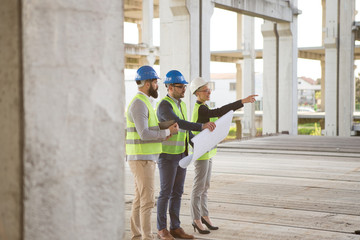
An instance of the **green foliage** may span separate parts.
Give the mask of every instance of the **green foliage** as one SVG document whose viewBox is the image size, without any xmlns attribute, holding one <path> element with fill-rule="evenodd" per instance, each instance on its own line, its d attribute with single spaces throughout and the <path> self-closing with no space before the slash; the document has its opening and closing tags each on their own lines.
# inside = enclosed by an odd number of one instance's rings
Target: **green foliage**
<svg viewBox="0 0 360 240">
<path fill-rule="evenodd" d="M 301 135 L 310 135 L 310 134 L 313 130 L 313 128 L 298 128 L 298 134 Z"/>
<path fill-rule="evenodd" d="M 316 123 L 312 123 L 300 124 L 298 126 L 298 134 L 301 135 L 314 135 L 321 136 L 321 128 L 320 123 L 314 122 Z"/>
<path fill-rule="evenodd" d="M 315 121 L 314 128 L 314 129 L 310 134 L 310 135 L 317 136 L 321 136 L 321 128 L 319 124 L 319 127 Z"/>
<path fill-rule="evenodd" d="M 231 127 L 229 130 L 228 137 L 235 137 L 236 135 L 236 127 Z"/>
</svg>

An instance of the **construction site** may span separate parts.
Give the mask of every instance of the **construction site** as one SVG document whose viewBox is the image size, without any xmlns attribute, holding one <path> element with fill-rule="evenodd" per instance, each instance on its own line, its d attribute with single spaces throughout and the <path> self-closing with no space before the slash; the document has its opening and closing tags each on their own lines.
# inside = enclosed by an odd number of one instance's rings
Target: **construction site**
<svg viewBox="0 0 360 240">
<path fill-rule="evenodd" d="M 255 93 L 255 60 L 262 59 L 262 112 L 255 112 L 255 104 L 246 104 L 242 110 L 234 113 L 233 124 L 237 127 L 235 139 L 222 141 L 214 158 L 208 204 L 212 220 L 220 229 L 205 235 L 194 232 L 190 210 L 190 198 L 194 176 L 194 166 L 190 165 L 187 170 L 181 205 L 180 219 L 182 228 L 197 239 L 210 240 L 281 240 L 286 239 L 331 240 L 360 239 L 360 114 L 356 110 L 355 63 L 360 57 L 360 47 L 355 44 L 360 38 L 360 23 L 354 20 L 359 7 L 356 0 L 317 0 L 315 4 L 321 4 L 322 28 L 321 46 L 298 47 L 298 17 L 303 13 L 298 3 L 305 0 L 94 0 L 32 1 L 2 0 L 0 9 L 0 240 L 131 240 L 130 222 L 131 208 L 134 197 L 134 180 L 126 158 L 126 101 L 125 72 L 146 65 L 159 69 L 160 78 L 164 79 L 167 72 L 173 69 L 179 70 L 189 83 L 198 76 L 211 81 L 211 62 L 234 64 L 236 82 L 232 86 L 237 100 Z M 321 68 L 321 106 L 319 112 L 298 114 L 298 62 L 299 58 L 317 60 Z M 211 19 L 215 8 L 236 14 L 236 49 L 211 51 Z M 322 123 L 318 136 L 298 136 L 298 125 L 301 119 L 321 119 Z M 127 43 L 123 40 L 129 33 L 124 30 L 125 23 L 137 24 L 137 43 Z M 255 49 L 255 18 L 261 20 L 262 49 Z M 196 98 L 187 91 L 183 100 L 188 107 L 189 120 Z M 158 19 L 160 45 L 154 45 L 153 19 Z M 157 231 L 156 206 L 152 212 L 152 228 L 155 239 Z M 159 170 L 155 170 L 155 199 L 160 189 Z M 163 98 L 168 91 L 163 84 L 159 84 L 159 99 Z"/>
</svg>

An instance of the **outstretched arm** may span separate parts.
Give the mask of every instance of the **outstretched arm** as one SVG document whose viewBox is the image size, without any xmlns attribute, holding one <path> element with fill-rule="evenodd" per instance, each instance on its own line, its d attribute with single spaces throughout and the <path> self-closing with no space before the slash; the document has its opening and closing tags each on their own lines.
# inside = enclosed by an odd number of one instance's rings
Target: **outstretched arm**
<svg viewBox="0 0 360 240">
<path fill-rule="evenodd" d="M 193 131 L 201 131 L 202 129 L 202 124 L 197 123 L 193 123 L 185 120 L 180 119 L 174 112 L 170 103 L 164 100 L 162 101 L 161 101 L 158 107 L 157 112 L 158 120 L 161 122 L 165 121 L 174 120 L 178 123 L 180 129 L 188 130 Z"/>
</svg>

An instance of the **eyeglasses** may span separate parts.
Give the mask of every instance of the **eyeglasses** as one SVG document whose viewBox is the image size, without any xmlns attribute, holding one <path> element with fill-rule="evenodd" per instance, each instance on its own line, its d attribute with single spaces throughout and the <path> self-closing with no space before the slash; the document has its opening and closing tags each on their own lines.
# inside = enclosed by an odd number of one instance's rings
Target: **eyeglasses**
<svg viewBox="0 0 360 240">
<path fill-rule="evenodd" d="M 186 89 L 187 87 L 187 85 L 172 85 L 175 87 L 181 89 Z"/>
</svg>

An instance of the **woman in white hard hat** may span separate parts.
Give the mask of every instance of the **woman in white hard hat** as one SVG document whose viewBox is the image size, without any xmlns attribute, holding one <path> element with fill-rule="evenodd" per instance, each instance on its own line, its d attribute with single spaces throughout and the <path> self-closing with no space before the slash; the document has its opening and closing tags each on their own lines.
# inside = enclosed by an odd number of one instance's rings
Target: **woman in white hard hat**
<svg viewBox="0 0 360 240">
<path fill-rule="evenodd" d="M 206 153 L 194 162 L 195 170 L 195 174 L 192 193 L 191 196 L 191 213 L 193 221 L 192 225 L 199 233 L 204 234 L 210 233 L 210 230 L 216 230 L 219 228 L 214 225 L 210 219 L 207 207 L 207 190 L 209 189 L 210 183 L 212 164 L 212 157 L 214 157 L 216 153 L 216 147 L 210 151 Z M 244 106 L 243 104 L 255 102 L 255 97 L 258 95 L 251 95 L 241 100 L 239 100 L 215 109 L 209 109 L 205 102 L 210 100 L 211 90 L 208 86 L 208 82 L 199 76 L 193 80 L 190 84 L 191 93 L 198 97 L 194 107 L 191 122 L 204 123 L 211 121 L 216 121 L 218 117 L 222 116 L 231 110 L 236 110 Z M 209 230 L 206 230 L 202 223 L 206 225 Z M 200 132 L 193 132 L 194 134 L 198 134 Z"/>
</svg>

